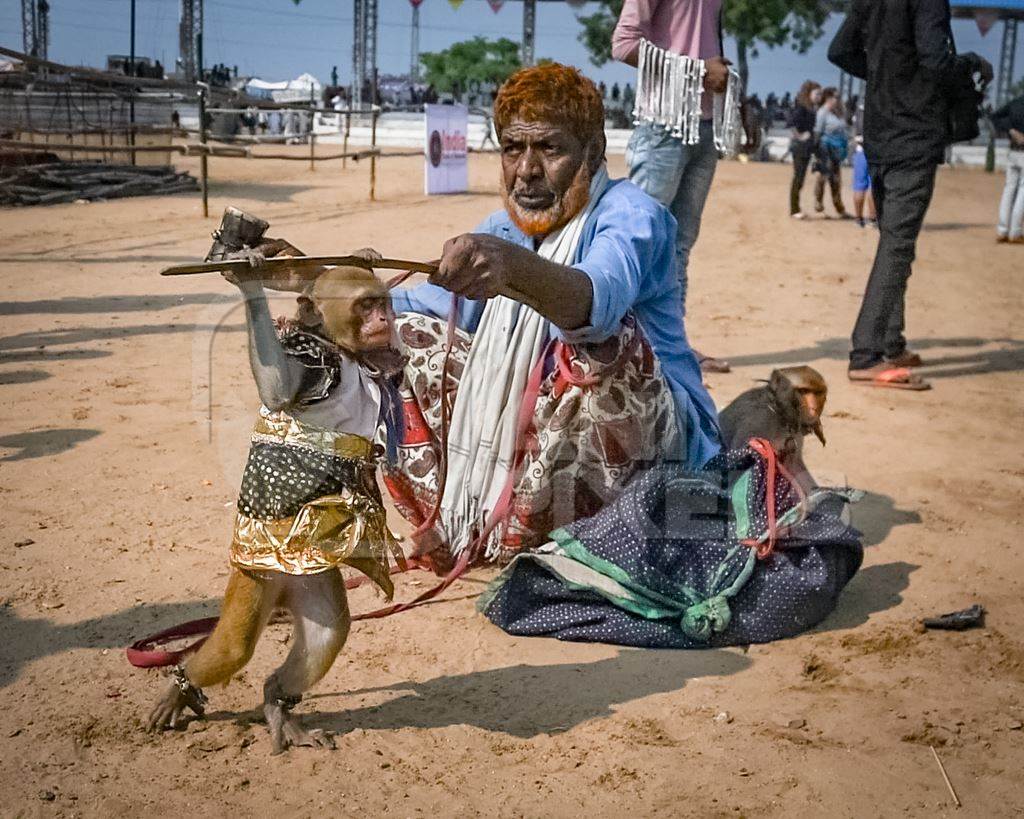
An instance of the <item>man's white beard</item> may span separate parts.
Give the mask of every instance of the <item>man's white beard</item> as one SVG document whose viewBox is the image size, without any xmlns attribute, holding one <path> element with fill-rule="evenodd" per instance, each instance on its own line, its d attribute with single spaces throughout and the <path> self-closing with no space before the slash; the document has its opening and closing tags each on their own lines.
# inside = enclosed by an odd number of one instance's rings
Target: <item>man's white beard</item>
<svg viewBox="0 0 1024 819">
<path fill-rule="evenodd" d="M 587 205 L 592 175 L 585 160 L 576 173 L 568 189 L 550 206 L 542 210 L 527 209 L 520 206 L 510 192 L 503 185 L 502 202 L 514 224 L 529 237 L 543 237 L 561 228 L 566 224 Z"/>
</svg>

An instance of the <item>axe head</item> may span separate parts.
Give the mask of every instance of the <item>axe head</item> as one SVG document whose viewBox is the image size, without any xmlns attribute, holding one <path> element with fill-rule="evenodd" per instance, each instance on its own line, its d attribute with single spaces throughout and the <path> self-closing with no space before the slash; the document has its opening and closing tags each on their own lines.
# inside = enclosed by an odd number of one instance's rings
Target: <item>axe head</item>
<svg viewBox="0 0 1024 819">
<path fill-rule="evenodd" d="M 207 262 L 222 261 L 231 253 L 237 252 L 247 247 L 254 248 L 260 244 L 269 226 L 268 222 L 229 205 L 225 210 L 219 228 L 212 233 L 213 243 L 205 259 Z"/>
</svg>

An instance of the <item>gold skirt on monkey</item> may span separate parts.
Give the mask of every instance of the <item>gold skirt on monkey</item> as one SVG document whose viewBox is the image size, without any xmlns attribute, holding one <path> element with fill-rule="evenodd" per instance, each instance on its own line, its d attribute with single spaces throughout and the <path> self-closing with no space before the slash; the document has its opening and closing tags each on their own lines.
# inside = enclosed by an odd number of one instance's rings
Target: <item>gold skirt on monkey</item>
<svg viewBox="0 0 1024 819">
<path fill-rule="evenodd" d="M 347 564 L 367 575 L 390 598 L 394 590 L 389 574 L 389 554 L 400 558 L 401 550 L 386 524 L 386 515 L 376 481 L 372 442 L 364 438 L 304 424 L 284 413 L 261 408 L 243 475 L 231 548 L 231 563 L 240 570 L 275 571 L 297 575 L 314 574 Z"/>
</svg>

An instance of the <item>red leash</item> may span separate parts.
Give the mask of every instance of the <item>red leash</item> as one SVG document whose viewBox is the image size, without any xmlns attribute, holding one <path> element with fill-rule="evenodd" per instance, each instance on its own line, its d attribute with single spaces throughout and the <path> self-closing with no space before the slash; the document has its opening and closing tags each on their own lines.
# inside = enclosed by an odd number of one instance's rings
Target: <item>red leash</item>
<svg viewBox="0 0 1024 819">
<path fill-rule="evenodd" d="M 198 648 L 207 638 L 217 623 L 220 617 L 211 617 L 191 621 L 178 625 L 137 641 L 126 648 L 126 656 L 129 663 L 134 666 L 143 668 L 168 666 L 176 663 L 186 654 Z M 158 647 L 179 639 L 203 634 L 202 638 L 181 649 L 172 651 Z"/>
<path fill-rule="evenodd" d="M 447 589 L 468 570 L 489 536 L 511 511 L 515 485 L 524 454 L 523 439 L 532 421 L 543 377 L 547 348 L 534 365 L 529 377 L 517 423 L 515 461 L 489 520 L 481 532 L 460 554 L 454 565 L 441 582 L 409 601 L 393 604 L 352 617 L 353 621 L 384 618 L 425 604 Z M 455 339 L 458 297 L 453 295 L 448 321 L 447 340 L 441 378 L 441 405 L 440 454 L 437 499 L 430 514 L 411 535 L 414 545 L 412 555 L 389 569 L 392 575 L 425 566 L 418 558 L 440 544 L 436 537 L 430 537 L 438 520 L 447 476 L 447 445 L 450 420 L 447 396 L 450 358 Z M 213 630 L 220 618 L 212 617 L 186 622 L 135 642 L 125 650 L 129 664 L 138 667 L 160 667 L 178 663 L 184 656 L 198 649 Z M 203 635 L 200 639 L 178 650 L 168 650 L 161 647 L 179 638 Z M 345 581 L 346 588 L 353 589 L 368 581 L 367 577 L 355 577 Z M 406 272 L 389 280 L 387 284 L 390 289 L 406 280 L 413 272 Z"/>
<path fill-rule="evenodd" d="M 778 527 L 775 492 L 778 472 L 786 479 L 798 495 L 800 505 L 806 498 L 806 494 L 788 470 L 782 465 L 774 448 L 768 440 L 759 438 L 751 438 L 748 443 L 749 447 L 762 456 L 766 463 L 766 495 L 765 499 L 768 533 L 768 540 L 760 543 L 752 539 L 741 541 L 745 545 L 756 549 L 758 559 L 765 559 L 773 552 L 779 532 Z"/>
</svg>

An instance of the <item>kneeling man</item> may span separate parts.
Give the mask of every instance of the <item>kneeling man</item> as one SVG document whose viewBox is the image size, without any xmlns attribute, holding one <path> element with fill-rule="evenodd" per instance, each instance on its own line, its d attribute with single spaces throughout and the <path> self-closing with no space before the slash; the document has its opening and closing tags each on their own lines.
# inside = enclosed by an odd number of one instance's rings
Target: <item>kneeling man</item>
<svg viewBox="0 0 1024 819">
<path fill-rule="evenodd" d="M 406 434 L 398 465 L 384 476 L 400 511 L 414 524 L 425 524 L 440 496 L 440 514 L 421 528 L 420 552 L 444 542 L 456 553 L 481 537 L 489 558 L 540 545 L 550 529 L 596 512 L 615 497 L 634 474 L 662 459 L 700 466 L 719 450 L 717 417 L 684 329 L 674 251 L 677 224 L 671 213 L 629 181 L 609 179 L 605 165 L 604 110 L 596 86 L 571 67 L 553 64 L 520 70 L 502 86 L 495 103 L 495 126 L 500 139 L 503 207 L 474 231 L 446 242 L 438 271 L 425 285 L 392 293 L 401 340 L 409 357 L 404 387 Z M 449 357 L 448 384 L 441 386 L 446 334 L 444 323 L 456 296 L 458 334 Z M 451 403 L 446 451 L 441 452 L 442 395 Z M 446 458 L 446 479 L 441 486 L 439 464 Z"/>
</svg>

